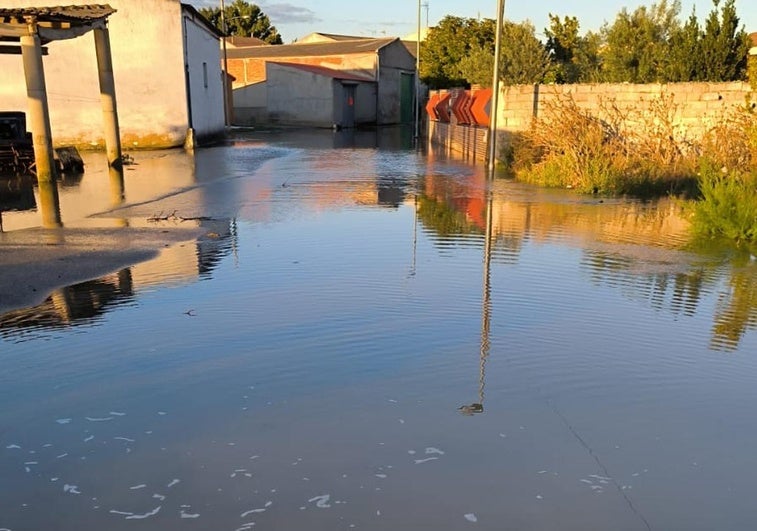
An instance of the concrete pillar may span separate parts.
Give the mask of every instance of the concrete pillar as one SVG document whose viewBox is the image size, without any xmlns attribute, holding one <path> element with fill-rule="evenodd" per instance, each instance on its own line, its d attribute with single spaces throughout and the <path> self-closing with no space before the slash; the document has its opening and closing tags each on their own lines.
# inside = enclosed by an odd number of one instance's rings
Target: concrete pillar
<svg viewBox="0 0 757 531">
<path fill-rule="evenodd" d="M 110 166 L 120 168 L 122 164 L 122 155 L 115 89 L 109 34 L 107 27 L 93 29 L 96 51 L 103 118 L 107 158 Z"/>
<path fill-rule="evenodd" d="M 38 183 L 39 201 L 38 209 L 41 215 L 42 227 L 47 228 L 57 228 L 62 227 L 62 222 L 57 184 L 55 180 L 44 181 L 40 180 Z"/>
<path fill-rule="evenodd" d="M 32 21 L 28 24 L 29 34 L 22 36 L 20 40 L 28 97 L 28 126 L 32 133 L 36 167 L 36 171 L 38 182 L 55 182 L 56 176 L 52 138 L 42 56 L 42 49 L 40 39 L 36 27 L 36 22 Z"/>
</svg>

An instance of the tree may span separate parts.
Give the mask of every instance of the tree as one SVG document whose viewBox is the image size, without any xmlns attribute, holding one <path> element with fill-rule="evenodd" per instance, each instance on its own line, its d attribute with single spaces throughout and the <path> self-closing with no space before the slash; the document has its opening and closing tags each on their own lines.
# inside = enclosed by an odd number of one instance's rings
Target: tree
<svg viewBox="0 0 757 531">
<path fill-rule="evenodd" d="M 669 54 L 669 60 L 667 64 L 666 81 L 675 82 L 682 82 L 702 80 L 701 35 L 701 29 L 694 11 L 685 25 L 673 32 L 670 39 Z"/>
<path fill-rule="evenodd" d="M 719 13 L 720 0 L 713 0 L 714 7 L 706 20 L 701 42 L 701 50 L 702 66 L 701 79 L 709 81 L 728 81 L 744 79 L 746 74 L 747 58 L 750 45 L 748 36 L 743 28 L 739 29 L 739 19 L 735 11 L 734 0 L 726 0 Z"/>
<path fill-rule="evenodd" d="M 549 80 L 556 83 L 576 83 L 581 77 L 577 62 L 581 40 L 579 33 L 579 23 L 577 18 L 565 16 L 562 21 L 558 16 L 549 13 L 550 27 L 544 31 L 547 38 L 546 47 L 552 61 L 552 67 L 549 74 Z"/>
<path fill-rule="evenodd" d="M 502 46 L 500 68 L 501 81 L 507 84 L 527 84 L 543 82 L 551 63 L 547 50 L 543 44 L 536 38 L 534 25 L 527 21 L 516 23 L 505 21 L 503 25 Z"/>
<path fill-rule="evenodd" d="M 244 0 L 236 0 L 231 4 L 226 6 L 224 10 L 224 16 L 227 28 L 222 28 L 221 11 L 220 7 L 208 8 L 202 8 L 198 11 L 223 33 L 231 36 L 254 37 L 261 39 L 270 44 L 282 44 L 282 39 L 276 28 L 272 26 L 269 19 L 256 4 L 250 3 Z"/>
<path fill-rule="evenodd" d="M 421 78 L 432 88 L 445 88 L 470 84 L 478 84 L 491 87 L 494 58 L 494 45 L 496 24 L 493 19 L 476 20 L 447 16 L 434 28 L 429 32 L 425 45 L 421 47 Z M 534 83 L 542 81 L 549 64 L 549 58 L 545 47 L 536 37 L 533 25 L 528 22 L 516 23 L 506 21 L 503 26 L 500 72 L 503 82 L 510 84 Z"/>
<path fill-rule="evenodd" d="M 493 54 L 496 25 L 494 20 L 490 19 L 479 20 L 470 18 L 462 18 L 448 15 L 441 20 L 438 25 L 430 29 L 424 43 L 421 47 L 420 60 L 420 75 L 424 82 L 432 88 L 446 88 L 463 85 L 466 81 L 460 67 L 460 62 L 473 50 L 477 51 L 481 49 L 488 50 Z"/>
<path fill-rule="evenodd" d="M 650 8 L 642 6 L 630 13 L 624 8 L 620 12 L 611 26 L 606 26 L 602 29 L 605 45 L 602 55 L 604 77 L 611 82 L 650 83 L 664 81 L 668 62 L 668 43 L 671 37 L 679 28 L 678 15 L 680 11 L 680 0 L 661 0 L 659 4 L 652 4 Z"/>
</svg>

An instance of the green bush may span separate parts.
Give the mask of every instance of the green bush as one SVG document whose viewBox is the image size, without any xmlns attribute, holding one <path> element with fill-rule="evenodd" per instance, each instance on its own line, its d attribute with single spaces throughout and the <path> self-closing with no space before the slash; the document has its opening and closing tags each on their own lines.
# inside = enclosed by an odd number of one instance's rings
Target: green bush
<svg viewBox="0 0 757 531">
<path fill-rule="evenodd" d="M 721 168 L 708 159 L 702 162 L 699 177 L 699 185 L 700 199 L 691 204 L 691 218 L 693 231 L 697 235 L 708 237 L 724 237 L 740 243 L 757 242 L 757 174 L 750 172 Z"/>
</svg>

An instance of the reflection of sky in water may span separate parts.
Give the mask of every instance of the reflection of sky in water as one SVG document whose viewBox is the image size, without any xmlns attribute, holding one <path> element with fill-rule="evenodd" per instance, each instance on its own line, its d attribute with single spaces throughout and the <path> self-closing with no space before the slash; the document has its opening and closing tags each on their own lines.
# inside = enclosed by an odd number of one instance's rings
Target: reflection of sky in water
<svg viewBox="0 0 757 531">
<path fill-rule="evenodd" d="M 194 244 L 162 258 L 80 288 L 76 295 L 100 301 L 102 312 L 48 327 L 3 326 L 0 342 L 0 498 L 0 529 L 465 529 L 717 529 L 747 529 L 752 523 L 751 474 L 755 466 L 753 410 L 757 402 L 753 298 L 754 263 L 684 251 L 680 230 L 646 210 L 631 224 L 627 202 L 598 203 L 498 182 L 494 203 L 490 323 L 484 412 L 469 417 L 457 409 L 478 399 L 481 344 L 483 233 L 479 208 L 485 186 L 463 165 L 434 161 L 431 183 L 423 159 L 409 152 L 298 147 L 244 174 L 244 147 L 232 150 L 233 179 L 121 212 L 133 218 L 169 209 L 171 201 L 227 220 L 208 228 L 219 235 L 203 248 Z M 729 301 L 747 317 L 738 338 L 724 346 L 711 339 Z M 373 173 L 395 180 L 391 200 L 383 204 Z M 435 202 L 418 214 L 414 191 Z M 46 302 L 45 316 L 66 304 Z M 660 222 L 657 242 L 647 224 Z"/>
</svg>

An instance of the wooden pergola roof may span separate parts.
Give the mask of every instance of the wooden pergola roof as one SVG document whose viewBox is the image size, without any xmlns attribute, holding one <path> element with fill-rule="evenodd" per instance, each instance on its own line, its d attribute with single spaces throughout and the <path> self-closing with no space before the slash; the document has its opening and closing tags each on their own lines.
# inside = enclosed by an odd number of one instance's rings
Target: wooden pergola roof
<svg viewBox="0 0 757 531">
<path fill-rule="evenodd" d="M 108 5 L 93 4 L 66 6 L 13 8 L 0 8 L 0 41 L 18 42 L 22 36 L 29 34 L 29 24 L 35 24 L 42 44 L 57 40 L 71 39 L 82 35 L 95 28 L 104 27 L 108 17 L 117 11 Z"/>
</svg>

